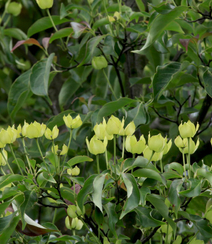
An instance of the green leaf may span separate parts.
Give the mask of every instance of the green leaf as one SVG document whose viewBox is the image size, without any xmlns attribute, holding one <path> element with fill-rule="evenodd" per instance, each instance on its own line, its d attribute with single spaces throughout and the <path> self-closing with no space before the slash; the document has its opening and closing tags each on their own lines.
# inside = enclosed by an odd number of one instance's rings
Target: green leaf
<svg viewBox="0 0 212 244">
<path fill-rule="evenodd" d="M 119 109 L 136 101 L 133 101 L 135 100 L 129 98 L 123 97 L 124 98 L 119 98 L 118 100 L 110 102 L 104 105 L 99 111 L 97 117 L 97 123 L 103 122 L 102 121 L 103 117 L 104 117 L 108 116 L 112 114 Z"/>
<path fill-rule="evenodd" d="M 13 118 L 17 115 L 16 114 L 23 105 L 28 98 L 32 96 L 32 93 L 30 89 L 30 85 L 29 81 L 30 79 L 31 69 L 27 71 L 19 76 L 12 85 L 9 92 L 8 99 L 7 108 L 11 118 Z"/>
<path fill-rule="evenodd" d="M 96 29 L 102 26 L 106 25 L 110 23 L 108 17 L 104 17 L 106 18 L 102 18 L 98 20 L 93 24 L 92 29 Z"/>
<path fill-rule="evenodd" d="M 172 62 L 163 66 L 158 66 L 158 67 L 154 76 L 152 84 L 153 88 L 153 92 L 154 100 L 158 100 L 166 88 L 173 77 L 181 68 L 181 63 L 176 62 Z"/>
<path fill-rule="evenodd" d="M 208 68 L 203 75 L 203 79 L 206 91 L 209 96 L 212 97 L 212 86 L 211 82 L 212 78 L 212 69 L 210 68 Z"/>
<path fill-rule="evenodd" d="M 143 0 L 136 0 L 136 3 L 140 11 L 145 11 L 145 6 L 142 1 Z"/>
<path fill-rule="evenodd" d="M 93 161 L 93 159 L 87 156 L 76 156 L 72 158 L 67 162 L 67 163 L 69 167 L 71 167 L 75 165 L 76 164 L 88 161 L 89 162 Z"/>
<path fill-rule="evenodd" d="M 70 36 L 73 32 L 73 28 L 69 27 L 70 28 L 64 28 L 57 31 L 59 32 L 54 33 L 51 37 L 49 41 L 49 43 L 52 43 L 54 40 L 59 39 L 61 38 Z"/>
<path fill-rule="evenodd" d="M 160 196 L 153 194 L 147 196 L 147 199 L 158 211 L 167 221 L 170 226 L 171 226 L 174 231 L 175 233 L 176 231 L 176 224 L 169 216 L 169 212 L 168 208 L 165 203 L 165 199 L 162 199 Z"/>
<path fill-rule="evenodd" d="M 42 96 L 48 96 L 48 92 L 49 78 L 51 66 L 54 57 L 54 53 L 52 53 L 47 59 L 37 62 L 32 68 L 32 72 L 30 76 L 30 84 L 31 90 L 35 95 Z"/>
<path fill-rule="evenodd" d="M 192 179 L 188 180 L 190 181 L 190 189 L 179 192 L 179 194 L 187 197 L 195 197 L 200 195 L 201 191 L 201 187 L 202 181 L 197 179 Z"/>
<path fill-rule="evenodd" d="M 72 203 L 76 202 L 75 201 L 74 197 L 74 193 L 73 190 L 69 189 L 71 188 L 66 187 L 62 187 L 61 189 L 60 187 L 61 195 L 64 199 L 66 199 Z"/>
<path fill-rule="evenodd" d="M 127 197 L 128 199 L 131 195 L 133 191 L 133 186 L 131 182 L 126 176 L 123 172 L 122 174 L 122 177 L 125 185 L 127 189 Z"/>
<path fill-rule="evenodd" d="M 206 170 L 207 169 L 201 168 L 197 170 L 196 173 L 197 176 L 202 176 L 208 180 L 211 186 L 212 184 L 212 173 L 206 171 Z"/>
<path fill-rule="evenodd" d="M 148 207 L 144 207 L 138 206 L 135 211 L 137 215 L 137 220 L 139 224 L 140 225 L 144 228 L 155 227 L 165 225 L 165 222 L 163 222 L 153 217 L 152 210 L 147 208 Z"/>
<path fill-rule="evenodd" d="M 133 175 L 136 177 L 144 177 L 154 179 L 164 184 L 165 186 L 166 184 L 166 182 L 159 173 L 151 169 L 139 169 L 135 171 L 134 170 Z"/>
<path fill-rule="evenodd" d="M 1 176 L 0 179 L 0 189 L 9 184 L 15 182 L 24 180 L 25 178 L 24 176 L 13 174 L 15 175 L 11 174 L 13 175 L 9 175 Z"/>
<path fill-rule="evenodd" d="M 110 202 L 105 205 L 104 204 L 104 208 L 107 214 L 108 218 L 108 222 L 110 230 L 116 238 L 118 238 L 117 236 L 116 225 L 117 221 L 118 223 L 118 216 L 116 212 L 116 205 L 113 203 Z"/>
<path fill-rule="evenodd" d="M 123 208 L 122 212 L 120 216 L 120 219 L 122 219 L 125 215 L 131 211 L 132 211 L 139 205 L 140 199 L 140 192 L 137 185 L 135 178 L 130 174 L 122 174 L 123 178 L 127 178 L 131 183 L 133 187 L 133 190 L 129 197 L 126 201 Z"/>
<path fill-rule="evenodd" d="M 14 215 L 16 214 L 12 214 L 4 218 L 0 218 L 0 234 L 1 232 L 0 239 L 0 243 L 3 244 L 7 244 L 10 237 L 13 233 L 14 232 L 17 225 L 19 221 L 19 216 Z"/>
<path fill-rule="evenodd" d="M 185 6 L 178 6 L 168 13 L 167 14 L 159 15 L 154 19 L 150 26 L 150 29 L 148 33 L 147 40 L 145 44 L 142 48 L 141 50 L 133 51 L 135 53 L 141 54 L 144 50 L 154 43 L 157 38 L 165 31 L 172 21 L 173 21 L 179 17 L 183 12 L 187 10 L 187 7 Z"/>
<path fill-rule="evenodd" d="M 173 243 L 174 244 L 181 244 L 182 240 L 182 238 L 179 234 L 176 239 Z M 191 244 L 191 243 L 190 242 L 190 244 Z M 194 243 L 193 242 L 193 244 L 194 244 Z"/>
<path fill-rule="evenodd" d="M 32 25 L 31 26 L 28 30 L 27 36 L 29 37 L 37 33 L 47 29 L 53 27 L 51 20 L 50 21 L 49 17 L 46 17 L 42 18 L 38 20 Z M 57 25 L 67 22 L 69 22 L 69 20 L 64 18 L 65 19 L 60 19 L 60 16 L 52 16 L 53 21 L 55 25 Z"/>
<path fill-rule="evenodd" d="M 183 183 L 183 180 L 174 180 L 174 182 L 173 180 L 169 189 L 168 196 L 168 198 L 170 202 L 174 207 L 175 214 L 177 214 L 178 211 L 180 207 L 181 203 L 180 197 L 179 194 L 180 189 Z"/>
<path fill-rule="evenodd" d="M 141 103 L 134 108 L 130 110 L 128 110 L 127 115 L 127 117 L 125 121 L 126 124 L 130 123 L 133 120 L 135 124 L 136 127 L 142 124 L 146 124 L 148 123 L 150 118 L 149 116 L 148 109 L 146 104 Z"/>
<path fill-rule="evenodd" d="M 3 32 L 4 35 L 9 36 L 15 38 L 19 40 L 28 39 L 27 35 L 20 29 L 16 28 L 6 28 L 8 29 L 4 29 Z"/>
<path fill-rule="evenodd" d="M 101 210 L 102 213 L 102 194 L 103 186 L 106 175 L 107 174 L 101 174 L 97 176 L 96 177 L 93 182 L 93 191 L 94 189 L 92 196 L 94 204 Z"/>
<path fill-rule="evenodd" d="M 77 196 L 77 201 L 78 205 L 81 210 L 82 212 L 83 210 L 84 202 L 85 202 L 87 195 L 91 193 L 93 190 L 93 182 L 96 177 L 96 175 L 93 175 L 89 177 L 85 182 L 82 188 Z"/>
<path fill-rule="evenodd" d="M 166 171 L 170 169 L 172 169 L 176 171 L 182 176 L 183 176 L 184 170 L 182 165 L 178 163 L 175 162 L 165 165 L 165 168 L 164 166 L 165 171 Z"/>
<path fill-rule="evenodd" d="M 65 106 L 70 99 L 75 95 L 77 91 L 87 79 L 87 78 L 93 69 L 91 66 L 86 66 L 84 67 L 79 67 L 74 69 L 74 71 L 72 70 L 71 76 L 67 79 L 63 85 L 59 94 L 59 103 L 61 107 Z"/>
</svg>

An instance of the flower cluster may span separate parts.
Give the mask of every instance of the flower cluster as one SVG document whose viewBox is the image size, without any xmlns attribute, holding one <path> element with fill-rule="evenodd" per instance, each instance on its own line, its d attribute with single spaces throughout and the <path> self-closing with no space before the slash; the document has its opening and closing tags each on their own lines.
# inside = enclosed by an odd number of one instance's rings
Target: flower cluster
<svg viewBox="0 0 212 244">
<path fill-rule="evenodd" d="M 106 151 L 108 140 L 112 140 L 116 136 L 122 136 L 126 138 L 124 143 L 125 149 L 129 152 L 133 154 L 140 154 L 143 152 L 145 158 L 149 160 L 156 161 L 160 160 L 164 154 L 168 153 L 169 150 L 172 144 L 171 140 L 167 143 L 167 138 L 163 138 L 160 134 L 156 136 L 149 136 L 148 140 L 148 144 L 146 144 L 146 141 L 143 135 L 137 140 L 134 134 L 136 128 L 134 123 L 132 120 L 125 128 L 125 120 L 123 119 L 121 120 L 116 117 L 112 115 L 109 119 L 107 123 L 104 118 L 102 123 L 94 125 L 94 129 L 95 135 L 91 138 L 90 143 L 86 137 L 86 141 L 87 145 L 90 152 L 95 155 L 103 153 Z"/>
<path fill-rule="evenodd" d="M 195 135 L 199 128 L 199 124 L 197 123 L 196 127 L 191 121 L 189 121 L 182 124 L 182 122 L 178 127 L 180 135 L 179 137 L 178 135 L 174 142 L 176 143 L 175 144 L 179 149 L 181 153 L 186 154 L 193 154 L 197 149 L 199 145 L 199 139 L 197 139 L 196 145 L 195 143 L 192 139 Z"/>
</svg>

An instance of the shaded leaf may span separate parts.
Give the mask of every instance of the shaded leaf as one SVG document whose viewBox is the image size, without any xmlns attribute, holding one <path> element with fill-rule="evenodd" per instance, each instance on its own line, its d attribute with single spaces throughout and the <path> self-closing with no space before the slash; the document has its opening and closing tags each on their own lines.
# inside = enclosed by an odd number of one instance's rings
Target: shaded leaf
<svg viewBox="0 0 212 244">
<path fill-rule="evenodd" d="M 67 162 L 67 163 L 69 167 L 71 167 L 75 165 L 76 164 L 81 163 L 87 161 L 91 162 L 92 160 L 93 162 L 93 159 L 87 156 L 76 156 L 72 158 Z"/>
</svg>

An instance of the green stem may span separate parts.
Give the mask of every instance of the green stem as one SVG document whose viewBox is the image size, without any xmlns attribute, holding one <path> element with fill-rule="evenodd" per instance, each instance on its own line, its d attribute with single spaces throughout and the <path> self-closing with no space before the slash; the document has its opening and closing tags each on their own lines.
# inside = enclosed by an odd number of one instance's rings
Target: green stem
<svg viewBox="0 0 212 244">
<path fill-rule="evenodd" d="M 3 150 L 4 149 L 1 149 L 1 153 L 3 158 L 4 158 L 5 162 L 7 162 L 7 165 L 12 174 L 14 174 L 14 173 L 8 161 L 4 155 Z"/>
<path fill-rule="evenodd" d="M 45 161 L 39 144 L 38 138 L 35 138 L 38 149 L 41 156 L 43 162 L 47 170 L 47 172 L 48 170 L 49 172 L 48 167 Z"/>
<path fill-rule="evenodd" d="M 73 129 L 70 129 L 70 135 L 68 145 L 68 150 L 69 148 L 71 143 L 73 131 Z M 64 165 L 67 155 L 68 154 L 66 154 L 63 161 L 63 165 Z M 67 153 L 68 153 L 68 152 L 67 151 Z"/>
<path fill-rule="evenodd" d="M 167 224 L 167 228 L 166 239 L 165 243 L 168 244 L 168 236 L 169 228 L 169 224 Z"/>
<path fill-rule="evenodd" d="M 54 156 L 56 168 L 56 171 L 57 169 L 59 174 L 60 168 L 60 162 L 58 156 L 57 158 L 57 154 L 55 150 L 55 144 L 53 139 L 52 142 Z"/>
<path fill-rule="evenodd" d="M 47 13 L 49 17 L 54 29 L 55 29 L 56 32 L 58 32 L 58 30 L 54 22 L 50 13 L 49 9 L 47 9 Z M 66 50 L 66 48 L 64 44 L 64 43 L 61 38 L 60 39 L 62 46 L 63 49 Z"/>
<path fill-rule="evenodd" d="M 116 176 L 116 135 L 114 135 L 114 164 L 115 174 L 115 178 Z"/>
<path fill-rule="evenodd" d="M 12 147 L 12 145 L 10 144 L 10 147 L 13 157 L 14 158 L 21 174 L 23 175 L 23 173 L 19 164 L 19 163 L 15 155 L 15 154 Z M 25 170 L 25 169 L 24 169 Z M 25 172 L 26 172 L 26 171 Z"/>
<path fill-rule="evenodd" d="M 97 173 L 100 174 L 99 160 L 99 155 L 97 153 L 96 157 L 97 163 Z"/>
<path fill-rule="evenodd" d="M 151 159 L 149 159 L 147 164 L 146 167 L 148 166 L 151 161 L 151 160 L 153 156 L 153 150 L 150 158 Z"/>
<path fill-rule="evenodd" d="M 56 218 L 57 212 L 57 208 L 55 208 L 54 213 L 53 219 L 52 222 L 54 225 Z"/>
<path fill-rule="evenodd" d="M 160 159 L 160 163 L 161 173 L 163 173 L 163 166 L 162 159 Z"/>
<path fill-rule="evenodd" d="M 191 171 L 190 158 L 190 139 L 192 138 L 188 138 L 188 153 L 187 157 L 188 169 L 188 178 L 192 177 L 191 176 Z"/>
<path fill-rule="evenodd" d="M 84 225 L 88 230 L 91 235 L 95 238 L 98 244 L 101 244 L 100 240 L 97 238 L 98 237 L 94 235 L 93 231 L 91 231 L 89 227 L 85 222 L 83 218 L 79 216 L 78 218 L 82 221 Z"/>
<path fill-rule="evenodd" d="M 22 142 L 24 150 L 24 151 L 27 161 L 29 168 L 30 173 L 32 174 L 32 171 L 31 166 L 29 160 L 28 153 L 27 153 L 25 144 L 24 137 L 22 137 Z"/>
<path fill-rule="evenodd" d="M 107 171 L 109 169 L 109 165 L 108 160 L 107 149 L 105 152 L 105 156 Z"/>
<path fill-rule="evenodd" d="M 185 179 L 187 179 L 186 168 L 185 159 L 185 155 L 183 151 L 182 155 L 183 159 L 183 165 L 185 177 Z"/>
<path fill-rule="evenodd" d="M 127 137 L 123 136 L 123 140 L 122 151 L 122 159 L 124 159 L 125 145 L 126 138 Z"/>
<path fill-rule="evenodd" d="M 106 79 L 112 93 L 116 100 L 117 98 L 118 100 L 117 96 L 116 96 L 111 84 L 106 74 L 104 69 L 103 68 L 103 73 Z"/>
</svg>

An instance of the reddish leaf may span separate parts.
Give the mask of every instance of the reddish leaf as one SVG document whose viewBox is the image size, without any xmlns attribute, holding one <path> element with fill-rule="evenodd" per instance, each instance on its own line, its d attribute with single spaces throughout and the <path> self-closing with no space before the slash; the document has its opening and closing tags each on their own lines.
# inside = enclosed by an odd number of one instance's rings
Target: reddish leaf
<svg viewBox="0 0 212 244">
<path fill-rule="evenodd" d="M 43 48 L 37 40 L 33 38 L 31 38 L 27 40 L 18 41 L 15 45 L 11 51 L 12 52 L 17 48 L 22 45 L 25 44 L 32 44 L 36 45 L 42 49 L 43 49 Z"/>
<path fill-rule="evenodd" d="M 188 49 L 188 45 L 191 39 L 181 39 L 179 40 L 183 47 L 184 46 L 187 52 Z"/>
</svg>

